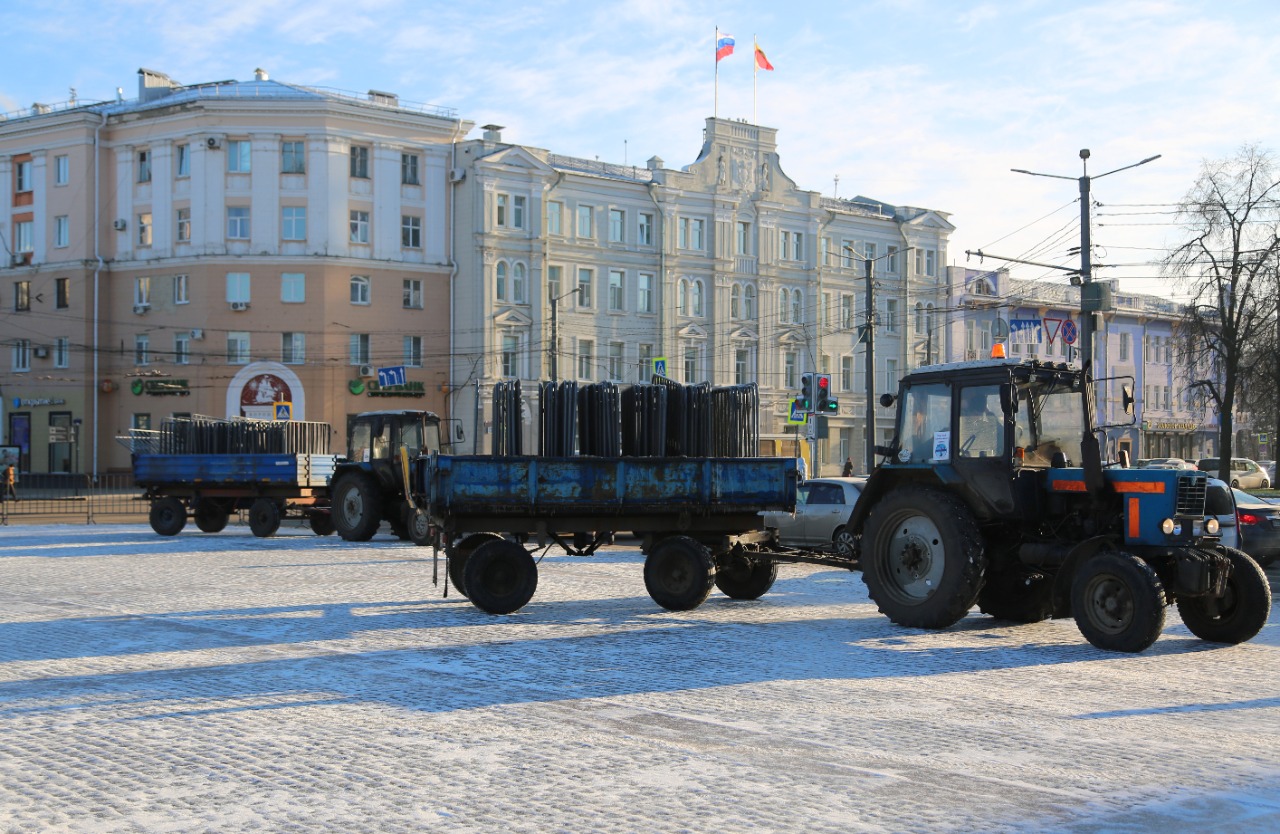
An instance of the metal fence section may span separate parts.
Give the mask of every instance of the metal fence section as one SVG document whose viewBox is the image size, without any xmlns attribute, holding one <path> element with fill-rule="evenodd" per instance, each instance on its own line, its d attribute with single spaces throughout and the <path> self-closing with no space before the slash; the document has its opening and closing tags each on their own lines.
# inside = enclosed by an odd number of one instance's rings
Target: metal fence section
<svg viewBox="0 0 1280 834">
<path fill-rule="evenodd" d="M 15 520 L 31 521 L 36 520 L 94 523 L 103 517 L 146 516 L 150 506 L 142 497 L 142 491 L 136 487 L 131 473 L 111 473 L 99 476 L 97 480 L 82 474 L 35 474 L 22 475 L 16 488 L 17 496 L 0 502 L 0 525 L 6 525 Z"/>
</svg>

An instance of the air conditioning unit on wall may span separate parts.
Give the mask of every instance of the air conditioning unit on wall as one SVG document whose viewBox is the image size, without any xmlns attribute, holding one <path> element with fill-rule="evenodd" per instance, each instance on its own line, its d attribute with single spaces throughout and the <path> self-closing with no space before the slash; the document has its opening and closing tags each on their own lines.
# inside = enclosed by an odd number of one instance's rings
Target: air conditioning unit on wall
<svg viewBox="0 0 1280 834">
<path fill-rule="evenodd" d="M 359 367 L 359 374 L 361 378 L 375 378 L 377 374 L 375 368 L 371 365 L 366 364 Z"/>
<path fill-rule="evenodd" d="M 235 301 L 230 303 L 231 310 L 236 311 L 244 311 L 250 308 L 249 302 L 245 301 Z"/>
<path fill-rule="evenodd" d="M 47 358 L 50 349 L 46 346 L 36 346 L 33 350 L 34 356 L 37 358 Z"/>
<path fill-rule="evenodd" d="M 198 328 L 190 330 L 190 338 L 194 340 L 202 340 L 204 337 L 204 333 L 203 329 Z"/>
<path fill-rule="evenodd" d="M 118 231 L 123 231 L 126 229 L 127 223 L 125 219 L 121 218 L 113 221 L 113 228 Z"/>
<path fill-rule="evenodd" d="M 140 315 L 146 313 L 150 308 L 150 304 L 135 304 L 133 308 L 133 312 Z"/>
<path fill-rule="evenodd" d="M 222 148 L 222 141 L 221 137 L 211 136 L 206 139 L 206 147 L 211 150 L 217 150 Z"/>
</svg>

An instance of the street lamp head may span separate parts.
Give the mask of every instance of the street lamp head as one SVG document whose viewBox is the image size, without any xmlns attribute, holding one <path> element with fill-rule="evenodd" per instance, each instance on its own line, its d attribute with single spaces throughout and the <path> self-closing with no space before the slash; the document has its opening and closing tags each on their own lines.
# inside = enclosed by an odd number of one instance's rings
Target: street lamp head
<svg viewBox="0 0 1280 834">
<path fill-rule="evenodd" d="M 1089 149 L 1081 149 L 1079 152 L 1079 157 L 1083 160 L 1087 160 L 1091 156 Z"/>
</svg>

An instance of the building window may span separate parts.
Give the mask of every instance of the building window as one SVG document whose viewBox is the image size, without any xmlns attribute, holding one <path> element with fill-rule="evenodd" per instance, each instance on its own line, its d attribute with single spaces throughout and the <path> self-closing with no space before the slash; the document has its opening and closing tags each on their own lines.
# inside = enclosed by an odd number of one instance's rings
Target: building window
<svg viewBox="0 0 1280 834">
<path fill-rule="evenodd" d="M 558 202 L 548 202 L 546 207 L 547 209 L 547 233 L 553 235 L 561 235 L 563 232 L 563 204 Z"/>
<path fill-rule="evenodd" d="M 403 354 L 402 361 L 404 365 L 412 367 L 422 367 L 422 336 L 403 336 Z"/>
<path fill-rule="evenodd" d="M 173 304 L 180 305 L 189 303 L 189 282 L 188 275 L 182 274 L 173 276 Z"/>
<path fill-rule="evenodd" d="M 152 425 L 150 413 L 133 413 L 131 420 L 131 426 L 133 429 L 150 430 Z"/>
<path fill-rule="evenodd" d="M 305 273 L 281 273 L 281 302 L 286 303 L 305 303 Z"/>
<path fill-rule="evenodd" d="M 54 217 L 54 244 L 55 248 L 64 248 L 69 246 L 69 216 L 64 215 Z"/>
<path fill-rule="evenodd" d="M 34 186 L 33 177 L 33 162 L 29 160 L 25 160 L 14 163 L 15 171 L 15 192 L 27 192 L 32 190 Z"/>
<path fill-rule="evenodd" d="M 284 206 L 282 210 L 282 239 L 290 241 L 305 241 L 307 236 L 307 210 L 305 206 Z"/>
<path fill-rule="evenodd" d="M 14 223 L 15 245 L 16 252 L 20 254 L 30 253 L 34 252 L 34 225 L 33 221 L 19 221 Z"/>
<path fill-rule="evenodd" d="M 624 311 L 624 272 L 620 270 L 611 270 L 609 274 L 609 294 L 608 298 L 609 308 L 612 311 Z"/>
<path fill-rule="evenodd" d="M 143 276 L 135 277 L 134 302 L 135 306 L 139 306 L 150 307 L 150 289 L 151 281 L 150 277 Z"/>
<path fill-rule="evenodd" d="M 691 218 L 680 217 L 678 223 L 678 248 L 683 249 L 690 249 Z"/>
<path fill-rule="evenodd" d="M 361 210 L 352 210 L 349 212 L 350 220 L 350 242 L 360 244 L 369 244 L 369 212 Z"/>
<path fill-rule="evenodd" d="M 794 289 L 791 294 L 791 322 L 794 324 L 802 324 L 805 322 L 803 293 L 801 289 Z"/>
<path fill-rule="evenodd" d="M 654 313 L 654 275 L 647 273 L 640 273 L 638 277 L 637 300 L 637 312 L 644 313 Z"/>
<path fill-rule="evenodd" d="M 19 372 L 30 371 L 31 349 L 31 343 L 29 339 L 18 339 L 13 342 L 12 355 L 12 366 L 14 371 Z"/>
<path fill-rule="evenodd" d="M 929 249 L 925 251 L 925 275 L 932 277 L 936 277 L 937 273 L 937 250 Z"/>
<path fill-rule="evenodd" d="M 527 269 L 523 263 L 517 262 L 512 267 L 512 294 L 511 299 L 513 303 L 521 304 L 526 303 Z"/>
<path fill-rule="evenodd" d="M 736 234 L 735 237 L 735 253 L 741 255 L 748 255 L 750 242 L 750 223 L 745 221 L 738 221 L 735 225 Z"/>
<path fill-rule="evenodd" d="M 177 156 L 176 165 L 176 177 L 190 177 L 190 166 L 191 156 L 189 144 L 184 143 L 176 146 L 176 152 Z"/>
<path fill-rule="evenodd" d="M 560 297 L 561 292 L 563 268 L 559 266 L 548 266 L 546 272 L 547 278 L 546 282 L 547 286 L 547 299 L 553 303 Z"/>
<path fill-rule="evenodd" d="M 885 359 L 885 377 L 883 391 L 888 392 L 896 392 L 898 388 L 898 363 L 896 359 Z"/>
<path fill-rule="evenodd" d="M 173 362 L 177 365 L 187 365 L 190 361 L 190 331 L 181 331 L 174 334 L 174 345 Z"/>
<path fill-rule="evenodd" d="M 183 243 L 191 241 L 191 208 L 177 208 L 176 227 L 176 236 L 177 242 Z"/>
<path fill-rule="evenodd" d="M 730 318 L 737 319 L 741 317 L 741 303 L 742 285 L 734 283 L 731 288 L 730 303 Z"/>
<path fill-rule="evenodd" d="M 700 350 L 695 346 L 687 346 L 683 352 L 683 370 L 684 382 L 688 384 L 696 382 L 700 376 L 699 369 Z"/>
<path fill-rule="evenodd" d="M 24 280 L 14 282 L 14 307 L 15 311 L 30 311 L 30 281 Z"/>
<path fill-rule="evenodd" d="M 59 368 L 65 368 L 69 367 L 70 340 L 66 337 L 57 337 L 54 343 L 54 367 Z"/>
<path fill-rule="evenodd" d="M 519 340 L 516 335 L 504 333 L 501 337 L 501 372 L 504 377 L 512 378 L 520 376 L 519 361 Z"/>
<path fill-rule="evenodd" d="M 691 282 L 691 310 L 690 315 L 696 317 L 701 317 L 705 315 L 704 302 L 704 285 L 702 279 L 696 279 Z"/>
<path fill-rule="evenodd" d="M 841 363 L 840 377 L 841 381 L 841 389 L 845 391 L 852 391 L 854 383 L 853 381 L 854 375 L 854 356 L 841 356 Z"/>
<path fill-rule="evenodd" d="M 609 209 L 609 242 L 625 242 L 625 211 L 618 209 Z"/>
<path fill-rule="evenodd" d="M 887 299 L 885 303 L 885 318 L 884 325 L 886 332 L 895 333 L 898 331 L 898 301 L 895 299 Z"/>
<path fill-rule="evenodd" d="M 420 249 L 422 246 L 422 218 L 410 215 L 402 215 L 402 244 L 403 248 Z"/>
<path fill-rule="evenodd" d="M 251 173 L 251 143 L 247 140 L 232 140 L 227 143 L 227 170 L 232 173 Z"/>
<path fill-rule="evenodd" d="M 498 261 L 495 267 L 495 296 L 498 301 L 505 301 L 507 298 L 507 278 L 508 268 L 505 261 Z"/>
<path fill-rule="evenodd" d="M 419 166 L 419 156 L 414 154 L 401 153 L 401 180 L 402 184 L 411 185 L 420 185 Z"/>
<path fill-rule="evenodd" d="M 152 214 L 150 212 L 137 214 L 138 245 L 141 247 L 149 247 L 152 243 Z"/>
<path fill-rule="evenodd" d="M 423 283 L 421 279 L 403 279 L 403 307 L 411 309 L 422 309 L 424 305 L 423 300 Z"/>
<path fill-rule="evenodd" d="M 369 148 L 366 146 L 353 146 L 350 150 L 350 176 L 354 178 L 369 179 Z"/>
<path fill-rule="evenodd" d="M 609 380 L 620 381 L 623 375 L 623 362 L 624 346 L 622 342 L 611 342 L 608 347 L 607 371 Z"/>
<path fill-rule="evenodd" d="M 1122 331 L 1119 335 L 1119 361 L 1124 362 L 1129 361 L 1130 345 L 1130 334 Z"/>
<path fill-rule="evenodd" d="M 578 271 L 578 307 L 583 308 L 591 308 L 593 305 L 592 292 L 594 275 L 593 270 L 581 267 Z"/>
<path fill-rule="evenodd" d="M 59 155 L 55 157 L 55 185 L 67 185 L 69 182 L 69 157 L 66 155 Z"/>
<path fill-rule="evenodd" d="M 638 379 L 642 381 L 646 381 L 652 376 L 653 370 L 653 355 L 654 349 L 652 344 L 640 344 L 638 347 Z"/>
<path fill-rule="evenodd" d="M 779 291 L 778 314 L 778 321 L 782 324 L 790 324 L 790 290 L 782 287 Z"/>
<path fill-rule="evenodd" d="M 578 364 L 578 378 L 588 380 L 593 378 L 592 374 L 594 363 L 594 344 L 593 340 L 579 339 Z"/>
<path fill-rule="evenodd" d="M 640 213 L 637 233 L 637 243 L 641 245 L 653 245 L 654 215 L 650 213 Z"/>
<path fill-rule="evenodd" d="M 498 227 L 505 227 L 507 223 L 509 207 L 509 195 L 500 193 L 495 196 L 495 225 Z"/>
<path fill-rule="evenodd" d="M 511 228 L 522 229 L 525 227 L 525 220 L 527 205 L 527 197 L 520 195 L 514 195 L 512 199 L 512 205 Z"/>
<path fill-rule="evenodd" d="M 149 364 L 149 334 L 135 334 L 135 350 L 134 365 L 144 366 Z"/>
<path fill-rule="evenodd" d="M 756 304 L 757 292 L 755 286 L 751 284 L 747 284 L 744 289 L 743 300 L 743 318 L 747 320 L 755 320 L 756 316 L 757 302 Z"/>
<path fill-rule="evenodd" d="M 251 299 L 250 294 L 250 273 L 227 273 L 226 301 L 230 303 L 249 303 Z"/>
<path fill-rule="evenodd" d="M 734 374 L 735 384 L 742 385 L 749 384 L 752 380 L 750 372 L 750 350 L 745 348 L 739 348 L 735 350 L 735 357 Z"/>
<path fill-rule="evenodd" d="M 305 150 L 304 141 L 282 141 L 281 148 L 281 173 L 288 174 L 305 174 Z"/>
<path fill-rule="evenodd" d="M 305 364 L 305 332 L 283 332 L 282 337 L 282 364 Z"/>
<path fill-rule="evenodd" d="M 803 233 L 797 232 L 781 231 L 781 258 L 784 260 L 792 260 L 797 261 L 802 260 L 804 256 L 803 249 Z"/>
<path fill-rule="evenodd" d="M 55 280 L 55 304 L 57 309 L 64 309 L 69 308 L 69 297 L 70 279 L 65 277 L 60 277 Z"/>
<path fill-rule="evenodd" d="M 227 333 L 227 349 L 226 356 L 228 364 L 248 364 L 250 356 L 250 333 L 243 331 L 232 331 Z"/>
<path fill-rule="evenodd" d="M 248 240 L 250 236 L 250 209 L 246 207 L 227 207 L 227 238 L 232 239 Z"/>
<path fill-rule="evenodd" d="M 367 305 L 371 303 L 371 282 L 369 276 L 358 275 L 354 275 L 350 277 L 349 287 L 350 303 L 360 305 Z"/>
<path fill-rule="evenodd" d="M 593 238 L 593 207 L 588 205 L 579 205 L 577 208 L 577 237 L 587 239 Z"/>
<path fill-rule="evenodd" d="M 370 360 L 370 338 L 369 334 L 351 334 L 349 341 L 349 364 L 356 365 L 368 364 Z"/>
<path fill-rule="evenodd" d="M 137 155 L 137 183 L 149 183 L 152 177 L 151 160 L 151 151 L 149 149 L 139 151 Z"/>
</svg>

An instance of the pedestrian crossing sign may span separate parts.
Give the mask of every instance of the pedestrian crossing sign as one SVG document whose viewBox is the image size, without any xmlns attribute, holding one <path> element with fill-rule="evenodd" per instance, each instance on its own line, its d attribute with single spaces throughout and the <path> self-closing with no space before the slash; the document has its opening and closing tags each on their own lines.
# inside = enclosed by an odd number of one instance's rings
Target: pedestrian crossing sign
<svg viewBox="0 0 1280 834">
<path fill-rule="evenodd" d="M 808 413 L 800 407 L 800 398 L 791 398 L 788 419 L 788 424 L 798 425 L 807 423 Z"/>
<path fill-rule="evenodd" d="M 274 417 L 275 421 L 287 421 L 292 420 L 292 403 L 287 401 L 282 401 L 273 403 Z"/>
</svg>

